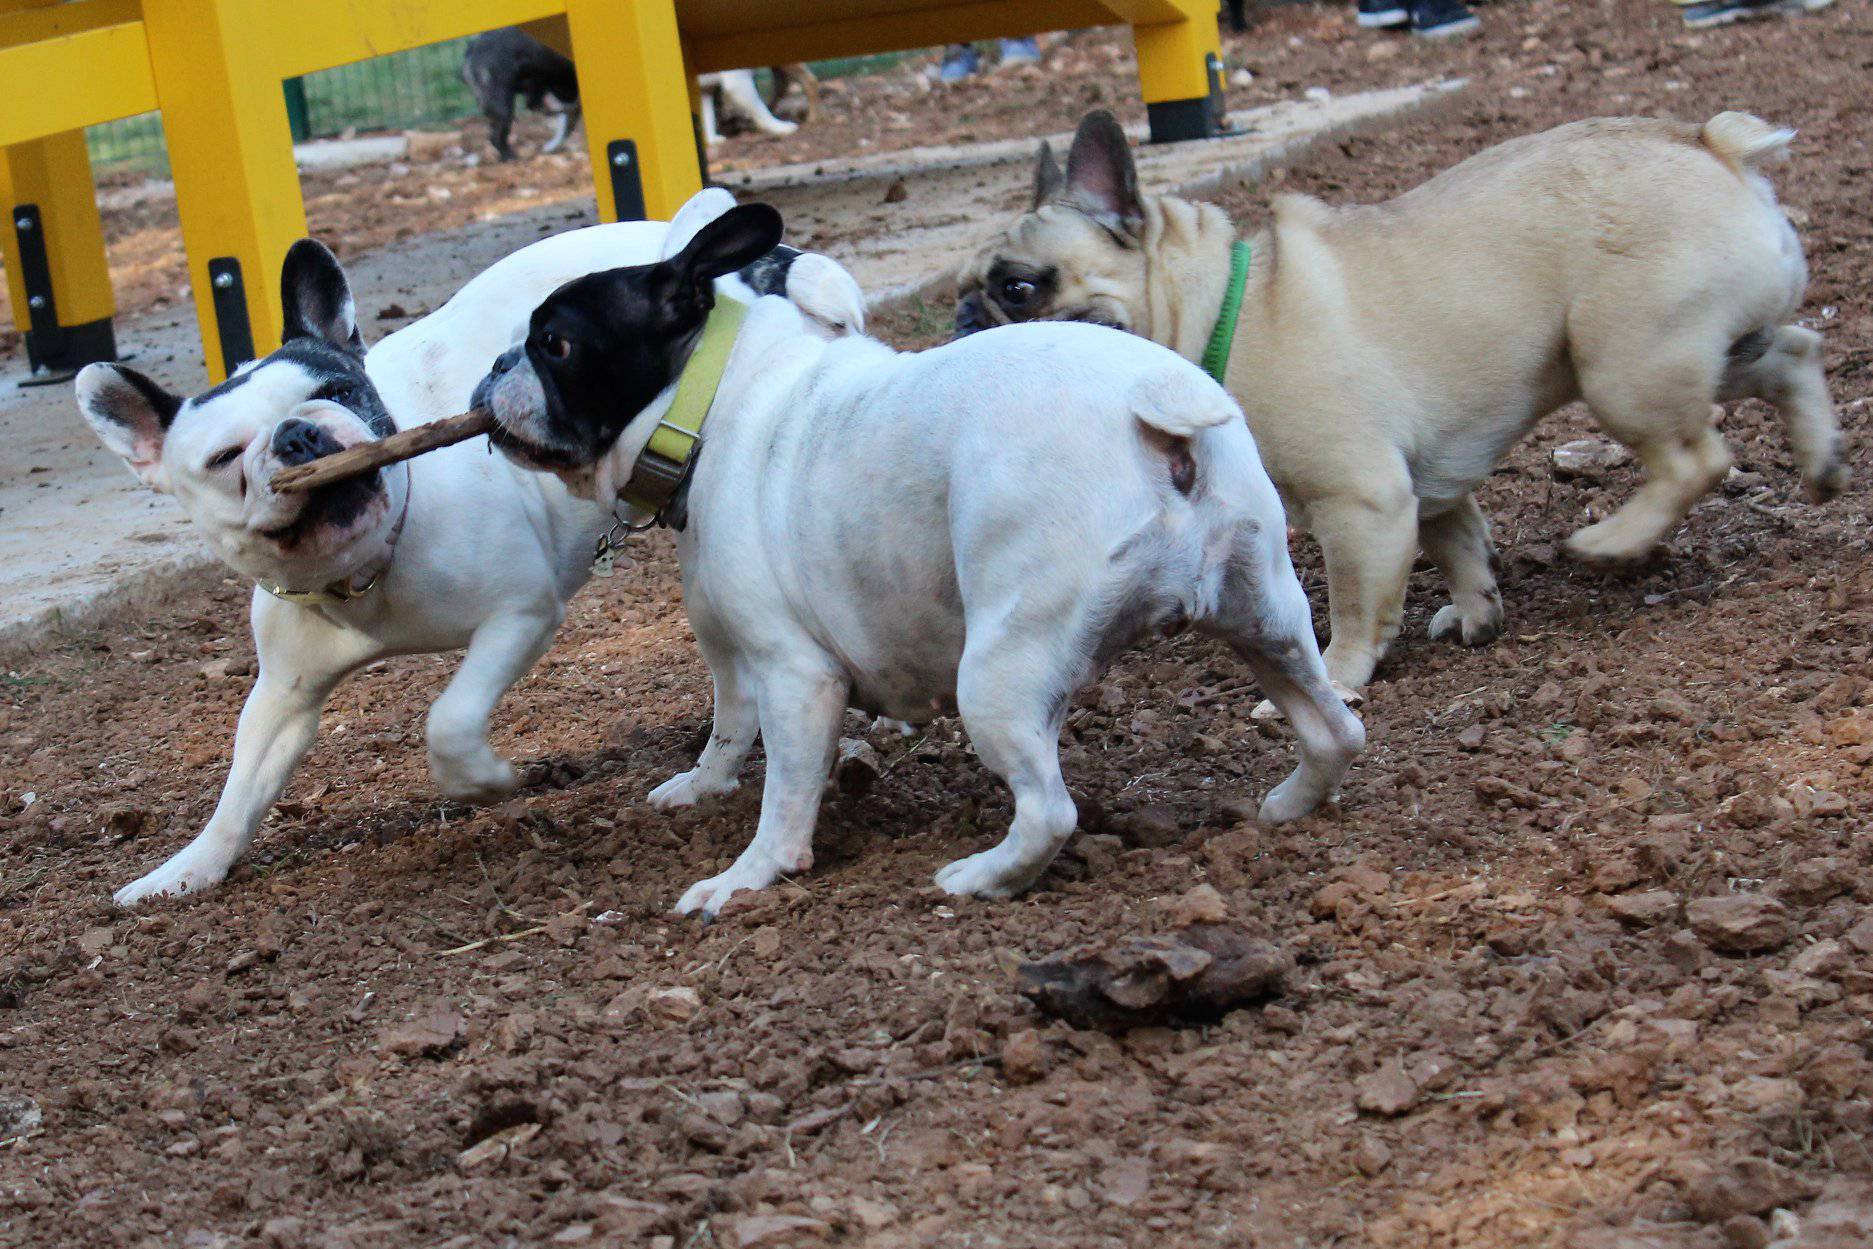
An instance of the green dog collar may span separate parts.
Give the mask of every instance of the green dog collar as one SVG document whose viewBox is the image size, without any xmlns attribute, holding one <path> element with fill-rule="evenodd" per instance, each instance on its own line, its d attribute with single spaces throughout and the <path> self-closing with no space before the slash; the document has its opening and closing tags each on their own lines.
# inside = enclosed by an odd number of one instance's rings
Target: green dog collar
<svg viewBox="0 0 1873 1249">
<path fill-rule="evenodd" d="M 1220 384 L 1224 383 L 1243 297 L 1251 256 L 1249 243 L 1239 240 L 1232 245 L 1230 273 L 1223 300 L 1216 322 L 1200 363 L 1203 370 Z"/>
</svg>

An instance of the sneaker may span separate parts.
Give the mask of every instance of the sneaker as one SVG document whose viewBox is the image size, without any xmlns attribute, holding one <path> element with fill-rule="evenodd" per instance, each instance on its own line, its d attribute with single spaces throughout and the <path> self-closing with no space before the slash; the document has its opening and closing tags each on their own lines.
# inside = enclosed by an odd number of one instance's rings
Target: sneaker
<svg viewBox="0 0 1873 1249">
<path fill-rule="evenodd" d="M 939 81 L 946 83 L 956 82 L 975 74 L 979 68 L 979 56 L 973 44 L 958 44 L 948 48 L 937 75 Z"/>
<path fill-rule="evenodd" d="M 1833 0 L 1704 0 L 1704 2 L 1687 5 L 1682 9 L 1682 20 L 1687 27 L 1701 29 L 1729 24 L 1737 21 L 1783 14 L 1817 11 L 1827 7 Z"/>
<path fill-rule="evenodd" d="M 1410 10 L 1399 0 L 1358 0 L 1357 23 L 1361 28 L 1371 29 L 1400 27 L 1408 24 L 1411 19 Z"/>
<path fill-rule="evenodd" d="M 1036 39 L 1032 37 L 1002 39 L 1000 45 L 1000 64 L 1006 66 L 1029 64 L 1037 64 L 1040 60 L 1040 53 Z"/>
<path fill-rule="evenodd" d="M 1458 0 L 1418 0 L 1412 6 L 1410 18 L 1413 34 L 1423 38 L 1432 39 L 1466 35 L 1480 28 L 1480 20 Z"/>
</svg>

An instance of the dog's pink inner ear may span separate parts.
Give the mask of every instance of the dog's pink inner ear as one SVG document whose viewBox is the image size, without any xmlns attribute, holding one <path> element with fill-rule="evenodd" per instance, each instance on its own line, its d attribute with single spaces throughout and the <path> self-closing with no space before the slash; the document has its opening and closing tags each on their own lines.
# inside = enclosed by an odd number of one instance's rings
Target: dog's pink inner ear
<svg viewBox="0 0 1873 1249">
<path fill-rule="evenodd" d="M 139 478 L 147 482 L 159 464 L 166 432 L 180 407 L 180 400 L 138 372 L 118 365 L 102 364 L 90 366 L 80 376 L 78 386 L 80 405 L 89 423 L 109 450 L 122 457 Z"/>
<path fill-rule="evenodd" d="M 1135 167 L 1127 139 L 1115 117 L 1103 110 L 1094 110 L 1081 121 L 1069 153 L 1063 193 L 1060 198 L 1087 213 L 1109 228 L 1135 234 L 1142 225 L 1143 211 L 1137 188 Z"/>
<path fill-rule="evenodd" d="M 1050 144 L 1044 140 L 1040 146 L 1034 178 L 1032 208 L 1038 208 L 1056 198 L 1060 193 L 1065 184 L 1065 176 L 1055 158 Z"/>
</svg>

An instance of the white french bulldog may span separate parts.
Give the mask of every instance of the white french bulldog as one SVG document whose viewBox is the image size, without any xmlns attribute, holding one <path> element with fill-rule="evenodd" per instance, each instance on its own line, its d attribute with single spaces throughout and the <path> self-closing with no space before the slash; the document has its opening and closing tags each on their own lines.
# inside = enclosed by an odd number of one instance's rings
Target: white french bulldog
<svg viewBox="0 0 1873 1249">
<path fill-rule="evenodd" d="M 1057 741 L 1072 694 L 1136 641 L 1191 625 L 1229 641 L 1297 729 L 1301 764 L 1263 803 L 1264 819 L 1296 819 L 1331 794 L 1364 742 L 1363 727 L 1329 686 L 1288 551 L 1284 513 L 1234 401 L 1198 369 L 1164 348 L 1110 329 L 1074 324 L 1019 325 L 910 355 L 860 337 L 829 343 L 785 300 L 759 299 L 747 313 L 719 381 L 690 478 L 687 525 L 678 537 L 686 610 L 715 682 L 714 730 L 695 768 L 656 788 L 652 804 L 671 808 L 730 791 L 758 731 L 768 756 L 761 816 L 753 842 L 726 872 L 690 887 L 676 909 L 715 914 L 731 896 L 812 865 L 811 836 L 846 705 L 918 723 L 957 709 L 982 760 L 1011 784 L 1017 809 L 1006 840 L 940 870 L 936 883 L 950 893 L 1005 897 L 1031 886 L 1075 828 L 1076 811 L 1060 772 Z M 625 481 L 666 411 L 715 301 L 712 281 L 771 249 L 782 233 L 779 214 L 756 203 L 723 214 L 669 261 L 579 278 L 541 304 L 524 341 L 501 357 L 475 396 L 500 422 L 493 441 L 509 455 L 607 501 Z"/>
<path fill-rule="evenodd" d="M 498 700 L 547 650 L 570 597 L 588 578 L 597 540 L 614 521 L 612 505 L 576 499 L 553 479 L 517 470 L 476 438 L 369 475 L 301 494 L 275 494 L 269 483 L 277 470 L 464 409 L 487 364 L 525 333 L 527 311 L 569 278 L 620 264 L 655 262 L 734 204 L 728 192 L 712 189 L 690 200 L 672 223 L 634 222 L 591 227 L 540 241 L 491 266 L 436 311 L 364 352 L 347 279 L 331 254 L 311 239 L 293 246 L 284 265 L 285 340 L 281 348 L 200 395 L 184 399 L 120 364 L 92 365 L 76 379 L 78 404 L 100 437 L 146 485 L 175 497 L 221 559 L 243 575 L 301 601 L 256 587 L 250 612 L 260 673 L 240 717 L 231 769 L 212 819 L 196 838 L 153 872 L 115 892 L 119 906 L 219 883 L 244 850 L 314 738 L 322 706 L 344 675 L 381 656 L 467 649 L 466 657 L 427 717 L 427 743 L 433 776 L 444 796 L 467 801 L 495 801 L 516 789 L 519 774 L 487 742 L 488 721 Z M 723 284 L 743 296 L 776 291 L 801 300 L 807 323 L 829 336 L 863 328 L 863 297 L 849 275 L 829 259 L 780 247 Z"/>
</svg>

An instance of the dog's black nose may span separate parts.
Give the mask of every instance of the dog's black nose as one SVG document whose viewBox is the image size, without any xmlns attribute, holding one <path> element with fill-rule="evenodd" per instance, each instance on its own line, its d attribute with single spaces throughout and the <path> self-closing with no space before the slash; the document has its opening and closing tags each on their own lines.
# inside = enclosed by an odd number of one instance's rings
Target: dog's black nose
<svg viewBox="0 0 1873 1249">
<path fill-rule="evenodd" d="M 983 297 L 980 292 L 974 292 L 959 301 L 955 315 L 952 339 L 960 338 L 989 327 L 990 323 L 983 310 L 982 302 Z"/>
<path fill-rule="evenodd" d="M 271 440 L 271 450 L 275 458 L 288 467 L 303 464 L 341 450 L 340 445 L 323 428 L 312 422 L 297 418 L 289 418 L 276 427 Z"/>
</svg>

